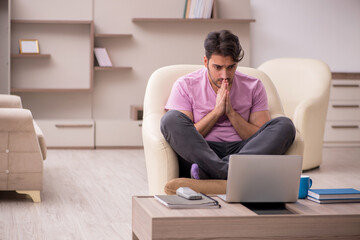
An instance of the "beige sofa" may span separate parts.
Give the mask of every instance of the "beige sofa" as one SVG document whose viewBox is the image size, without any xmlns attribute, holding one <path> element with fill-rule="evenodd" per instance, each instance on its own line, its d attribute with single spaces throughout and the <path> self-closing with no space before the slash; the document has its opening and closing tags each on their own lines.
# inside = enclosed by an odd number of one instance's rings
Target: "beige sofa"
<svg viewBox="0 0 360 240">
<path fill-rule="evenodd" d="M 31 112 L 27 109 L 23 109 L 20 97 L 11 95 L 0 94 L 0 190 L 5 191 L 16 191 L 19 193 L 30 195 L 34 202 L 40 202 L 40 192 L 43 186 L 43 162 L 46 158 L 46 147 L 45 140 L 40 128 L 36 124 L 33 119 Z"/>
<path fill-rule="evenodd" d="M 165 140 L 160 131 L 160 120 L 165 112 L 164 108 L 173 84 L 179 77 L 203 67 L 203 65 L 174 65 L 161 68 L 155 71 L 151 76 L 147 85 L 144 101 L 144 109 L 142 130 L 146 164 L 148 179 L 149 192 L 151 195 L 164 193 L 173 194 L 178 186 L 189 186 L 195 190 L 211 194 L 220 194 L 226 191 L 226 180 L 199 180 L 179 178 L 177 157 L 175 153 Z M 251 68 L 239 67 L 238 70 L 244 73 L 260 79 L 263 83 L 267 91 L 270 113 L 272 118 L 284 115 L 284 111 L 275 87 L 266 74 L 259 70 Z M 297 155 L 302 155 L 303 149 L 303 143 L 301 135 L 298 131 L 294 143 L 286 154 Z"/>
</svg>

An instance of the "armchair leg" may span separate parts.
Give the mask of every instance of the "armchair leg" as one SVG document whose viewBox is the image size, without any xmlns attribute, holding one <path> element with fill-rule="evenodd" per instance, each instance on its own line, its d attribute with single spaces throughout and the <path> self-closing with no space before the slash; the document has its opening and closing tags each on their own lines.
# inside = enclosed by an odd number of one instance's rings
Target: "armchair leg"
<svg viewBox="0 0 360 240">
<path fill-rule="evenodd" d="M 40 191 L 27 191 L 29 190 L 22 191 L 18 190 L 20 191 L 15 191 L 20 194 L 26 194 L 28 195 L 32 198 L 33 202 L 37 202 L 35 203 L 41 202 L 40 193 Z"/>
</svg>

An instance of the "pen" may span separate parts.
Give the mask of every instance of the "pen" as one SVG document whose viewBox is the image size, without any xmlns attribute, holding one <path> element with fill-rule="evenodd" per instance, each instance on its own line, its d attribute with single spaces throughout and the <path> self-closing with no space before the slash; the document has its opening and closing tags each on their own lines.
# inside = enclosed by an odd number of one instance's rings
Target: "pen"
<svg viewBox="0 0 360 240">
<path fill-rule="evenodd" d="M 218 201 L 207 195 L 201 192 L 199 193 L 206 197 L 210 199 L 216 203 L 214 204 L 219 206 L 220 209 L 221 207 L 221 206 Z"/>
</svg>

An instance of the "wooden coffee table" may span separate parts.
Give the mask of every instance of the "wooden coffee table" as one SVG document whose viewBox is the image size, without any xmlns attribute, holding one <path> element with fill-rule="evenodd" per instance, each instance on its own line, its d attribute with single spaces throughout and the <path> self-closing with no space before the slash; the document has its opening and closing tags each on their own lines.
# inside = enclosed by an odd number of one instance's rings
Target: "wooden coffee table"
<svg viewBox="0 0 360 240">
<path fill-rule="evenodd" d="M 323 205 L 307 200 L 300 200 L 295 203 L 290 203 L 285 205 L 287 209 L 294 214 L 273 214 L 259 215 L 253 211 L 241 204 L 228 204 L 216 197 L 222 206 L 220 209 L 170 209 L 161 204 L 151 196 L 134 196 L 132 199 L 132 225 L 133 239 L 250 239 L 356 239 L 360 239 L 360 203 L 332 204 Z"/>
</svg>

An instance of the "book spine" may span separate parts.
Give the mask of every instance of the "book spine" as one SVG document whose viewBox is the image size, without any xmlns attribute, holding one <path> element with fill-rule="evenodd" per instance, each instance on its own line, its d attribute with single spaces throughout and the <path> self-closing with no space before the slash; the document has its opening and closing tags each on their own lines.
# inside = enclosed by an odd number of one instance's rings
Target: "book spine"
<svg viewBox="0 0 360 240">
<path fill-rule="evenodd" d="M 187 0 L 186 13 L 185 19 L 186 18 L 190 18 L 190 13 L 191 5 L 193 0 Z"/>
<path fill-rule="evenodd" d="M 196 3 L 197 0 L 191 0 L 191 2 L 189 12 L 189 18 L 194 18 L 194 14 Z"/>
<path fill-rule="evenodd" d="M 360 199 L 358 198 L 339 199 L 317 199 L 310 196 L 309 195 L 307 199 L 315 202 L 323 204 L 324 203 L 347 203 L 360 202 Z"/>
<path fill-rule="evenodd" d="M 111 67 L 112 65 L 112 64 L 106 49 L 104 48 L 95 48 L 94 51 L 96 58 L 96 59 L 101 67 Z"/>
<path fill-rule="evenodd" d="M 186 18 L 186 14 L 187 10 L 188 0 L 185 0 L 185 4 L 183 14 L 183 18 L 185 19 Z"/>
<path fill-rule="evenodd" d="M 198 17 L 197 15 L 198 18 L 203 18 L 204 11 L 204 7 L 205 3 L 204 5 L 205 0 L 199 0 Z"/>
<path fill-rule="evenodd" d="M 323 199 L 353 199 L 360 198 L 360 194 L 317 194 L 312 192 L 308 192 L 308 195 L 314 198 L 322 200 Z"/>
<path fill-rule="evenodd" d="M 210 19 L 213 11 L 214 1 L 215 0 L 209 0 L 209 6 L 207 16 L 208 19 Z"/>
</svg>

